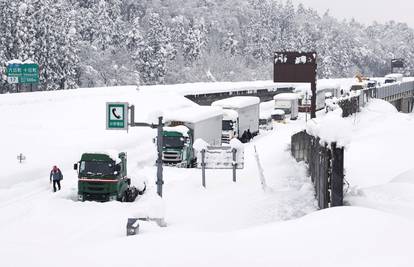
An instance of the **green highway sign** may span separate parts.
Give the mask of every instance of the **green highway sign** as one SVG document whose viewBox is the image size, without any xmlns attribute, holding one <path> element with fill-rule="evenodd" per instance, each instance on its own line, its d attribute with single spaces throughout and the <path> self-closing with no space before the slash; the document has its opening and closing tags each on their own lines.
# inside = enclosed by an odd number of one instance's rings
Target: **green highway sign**
<svg viewBox="0 0 414 267">
<path fill-rule="evenodd" d="M 128 128 L 128 103 L 126 102 L 107 102 L 106 105 L 106 129 L 109 130 L 127 130 Z"/>
<path fill-rule="evenodd" d="M 38 83 L 39 81 L 39 68 L 38 64 L 32 63 L 14 63 L 12 64 L 8 64 L 6 70 L 7 81 L 14 84 L 18 83 L 25 84 L 29 84 Z"/>
</svg>

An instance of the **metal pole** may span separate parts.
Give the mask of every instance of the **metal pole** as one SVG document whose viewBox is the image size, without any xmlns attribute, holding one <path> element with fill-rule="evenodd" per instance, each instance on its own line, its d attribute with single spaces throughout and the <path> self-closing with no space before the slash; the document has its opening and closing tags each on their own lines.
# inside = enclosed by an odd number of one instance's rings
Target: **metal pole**
<svg viewBox="0 0 414 267">
<path fill-rule="evenodd" d="M 134 126 L 135 122 L 135 107 L 136 106 L 132 105 L 129 107 L 130 111 L 130 125 L 133 126 Z"/>
<path fill-rule="evenodd" d="M 311 119 L 316 118 L 316 76 L 315 79 L 311 84 L 311 89 L 312 93 L 311 100 Z"/>
<path fill-rule="evenodd" d="M 305 95 L 305 99 L 303 100 L 306 100 L 302 102 L 302 106 L 305 106 L 306 107 L 303 102 L 307 102 L 308 98 L 308 93 L 306 90 Z M 305 122 L 307 122 L 307 118 L 308 110 L 309 109 L 305 108 Z"/>
<path fill-rule="evenodd" d="M 206 150 L 204 149 L 202 149 L 201 152 L 202 160 L 201 164 L 202 168 L 202 183 L 203 187 L 207 188 L 206 187 L 205 174 L 205 154 Z"/>
<path fill-rule="evenodd" d="M 233 182 L 236 182 L 236 169 L 237 165 L 236 158 L 237 149 L 233 148 L 232 150 L 233 162 L 232 161 L 233 169 Z"/>
<path fill-rule="evenodd" d="M 157 135 L 157 146 L 158 150 L 157 167 L 157 182 L 156 180 L 157 188 L 157 192 L 160 197 L 162 197 L 162 187 L 164 182 L 163 181 L 163 176 L 162 157 L 162 151 L 163 139 L 162 135 L 163 125 L 163 118 L 162 116 L 158 118 Z"/>
</svg>

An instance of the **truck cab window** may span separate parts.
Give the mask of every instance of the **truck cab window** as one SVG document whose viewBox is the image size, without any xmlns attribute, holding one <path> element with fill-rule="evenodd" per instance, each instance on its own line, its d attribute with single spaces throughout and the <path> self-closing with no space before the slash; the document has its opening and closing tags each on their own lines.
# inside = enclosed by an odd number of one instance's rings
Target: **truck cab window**
<svg viewBox="0 0 414 267">
<path fill-rule="evenodd" d="M 229 130 L 233 130 L 233 121 L 227 120 L 223 120 L 222 123 L 222 130 L 228 131 Z"/>
<path fill-rule="evenodd" d="M 81 161 L 80 166 L 80 173 L 87 175 L 113 175 L 113 174 L 115 170 L 115 166 L 114 162 L 98 161 Z"/>
</svg>

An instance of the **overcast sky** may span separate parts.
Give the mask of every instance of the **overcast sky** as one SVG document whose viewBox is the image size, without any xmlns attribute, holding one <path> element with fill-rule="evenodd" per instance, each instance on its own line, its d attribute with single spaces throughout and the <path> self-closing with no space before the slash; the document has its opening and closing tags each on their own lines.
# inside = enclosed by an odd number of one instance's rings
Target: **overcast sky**
<svg viewBox="0 0 414 267">
<path fill-rule="evenodd" d="M 414 28 L 414 0 L 292 0 L 296 7 L 298 3 L 302 3 L 306 6 L 317 10 L 322 15 L 328 8 L 331 15 L 339 19 L 349 19 L 354 18 L 358 21 L 365 24 L 370 24 L 374 21 L 382 23 L 391 20 L 407 23 L 410 27 Z"/>
</svg>

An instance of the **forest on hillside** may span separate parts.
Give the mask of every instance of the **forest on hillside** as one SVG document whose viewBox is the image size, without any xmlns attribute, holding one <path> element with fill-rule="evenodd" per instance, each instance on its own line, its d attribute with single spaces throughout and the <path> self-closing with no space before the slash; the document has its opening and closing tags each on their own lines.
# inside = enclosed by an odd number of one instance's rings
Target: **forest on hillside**
<svg viewBox="0 0 414 267">
<path fill-rule="evenodd" d="M 88 87 L 140 84 L 167 84 L 206 81 L 239 81 L 272 79 L 272 60 L 274 51 L 316 51 L 318 55 L 318 78 L 351 77 L 358 73 L 368 76 L 382 76 L 390 72 L 390 59 L 395 58 L 405 58 L 407 71 L 414 69 L 414 31 L 405 24 L 392 21 L 382 24 L 363 25 L 352 19 L 340 21 L 331 16 L 328 12 L 321 14 L 302 5 L 294 6 L 291 1 L 261 0 L 88 0 L 20 0 L 10 1 L 0 0 L 0 59 L 3 69 L 7 61 L 14 59 L 35 61 L 40 67 L 39 90 L 52 90 Z M 12 87 L 2 78 L 0 92 L 12 91 Z"/>
</svg>

